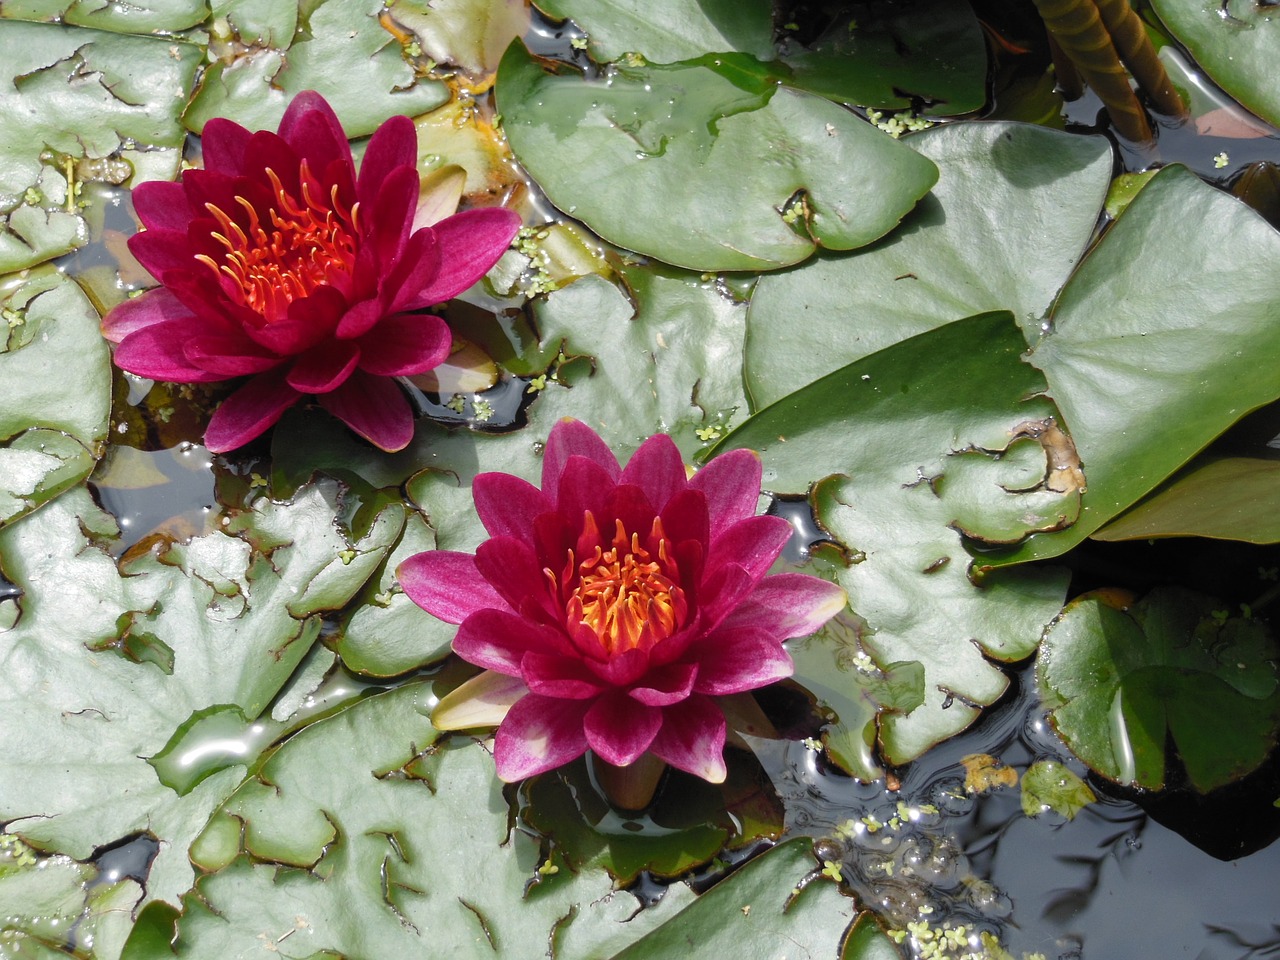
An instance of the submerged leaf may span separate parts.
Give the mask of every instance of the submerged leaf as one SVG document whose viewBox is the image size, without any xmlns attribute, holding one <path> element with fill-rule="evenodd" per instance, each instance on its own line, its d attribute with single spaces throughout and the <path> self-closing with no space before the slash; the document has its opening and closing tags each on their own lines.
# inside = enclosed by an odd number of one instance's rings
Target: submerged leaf
<svg viewBox="0 0 1280 960">
<path fill-rule="evenodd" d="M 1036 816 L 1045 811 L 1050 810 L 1071 821 L 1079 811 L 1097 799 L 1093 791 L 1074 771 L 1056 760 L 1040 760 L 1032 764 L 1023 774 L 1021 800 L 1023 812 L 1028 816 Z"/>
</svg>

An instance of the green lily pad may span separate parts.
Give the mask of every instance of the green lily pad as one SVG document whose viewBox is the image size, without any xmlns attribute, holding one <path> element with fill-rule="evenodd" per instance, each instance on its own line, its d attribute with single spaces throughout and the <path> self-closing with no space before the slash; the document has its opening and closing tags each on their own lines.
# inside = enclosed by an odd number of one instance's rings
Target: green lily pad
<svg viewBox="0 0 1280 960">
<path fill-rule="evenodd" d="M 673 65 L 618 66 L 608 79 L 590 80 L 570 73 L 550 74 L 518 43 L 511 44 L 499 68 L 498 105 L 513 152 L 556 205 L 613 243 L 695 271 L 771 269 L 805 260 L 818 247 L 852 250 L 888 233 L 937 180 L 933 162 L 890 139 L 835 103 L 780 86 L 761 63 L 745 55 L 725 54 Z"/>
<path fill-rule="evenodd" d="M 209 4 L 204 0 L 133 0 L 126 4 L 100 2 L 88 3 L 79 0 L 7 0 L 0 8 L 0 17 L 21 20 L 42 21 L 128 34 L 172 33 L 198 26 L 209 14 Z"/>
<path fill-rule="evenodd" d="M 794 71 L 787 84 L 842 102 L 893 110 L 909 108 L 924 100 L 924 115 L 952 116 L 980 110 L 986 101 L 987 47 L 983 31 L 969 3 L 964 0 L 921 0 L 904 6 L 857 2 L 847 8 L 813 44 L 799 50 L 784 42 L 782 59 Z"/>
<path fill-rule="evenodd" d="M 767 0 L 705 0 L 694 4 L 680 0 L 538 0 L 537 6 L 551 17 L 574 20 L 588 35 L 590 55 L 598 62 L 615 61 L 627 53 L 634 53 L 653 63 L 669 63 L 697 58 L 709 52 L 743 52 L 765 62 L 774 59 L 772 4 Z"/>
<path fill-rule="evenodd" d="M 819 522 L 847 551 L 848 566 L 838 572 L 853 610 L 868 626 L 860 640 L 879 664 L 918 660 L 924 667 L 924 703 L 908 714 L 882 713 L 880 739 L 886 760 L 903 764 L 963 729 L 1007 688 L 1008 679 L 988 658 L 1012 662 L 1033 652 L 1045 624 L 1058 612 L 1066 588 L 1063 573 L 1042 567 L 984 579 L 980 587 L 969 578 L 967 540 L 1000 540 L 1071 522 L 1077 508 L 1078 490 L 1055 491 L 1051 456 L 1030 434 L 1052 423 L 1055 410 L 1043 395 L 1044 379 L 1020 358 L 1026 344 L 1010 314 L 997 312 L 951 323 L 892 346 L 838 370 L 755 415 L 716 448 L 749 447 L 763 457 L 765 488 L 777 493 L 809 492 Z M 1037 454 L 1034 477 L 1024 455 L 1005 456 L 1019 449 Z M 965 517 L 965 538 L 955 527 Z"/>
<path fill-rule="evenodd" d="M 1280 260 L 1280 235 L 1252 211 L 1175 164 L 1160 171 L 1137 196 L 1072 277 L 1053 308 L 1052 329 L 1034 348 L 1030 361 L 1042 370 L 1089 476 L 1079 521 L 1068 530 L 1037 536 L 1005 555 L 988 558 L 994 564 L 1057 556 L 1076 545 L 1159 484 L 1244 414 L 1280 397 L 1280 324 L 1276 323 L 1280 278 L 1271 265 Z"/>
<path fill-rule="evenodd" d="M 1198 536 L 1263 544 L 1280 542 L 1280 461 L 1246 457 L 1206 457 L 1199 458 L 1144 500 L 1093 534 L 1094 539 L 1111 541 L 1179 536 Z"/>
<path fill-rule="evenodd" d="M 1031 341 L 1039 335 L 1040 323 L 1058 291 L 1080 259 L 1092 233 L 1108 187 L 1113 159 L 1105 139 L 1064 134 L 1018 122 L 959 124 L 932 129 L 902 141 L 937 163 L 942 175 L 938 184 L 888 239 L 848 255 L 822 254 L 798 268 L 762 277 L 753 295 L 748 314 L 746 381 L 756 410 L 835 369 L 910 336 L 985 310 L 1011 309 Z"/>
<path fill-rule="evenodd" d="M 397 22 L 412 31 L 423 53 L 434 61 L 458 66 L 473 77 L 480 78 L 492 75 L 496 70 L 502 54 L 513 39 L 526 34 L 531 20 L 529 6 L 521 0 L 394 0 L 388 6 L 389 13 Z"/>
<path fill-rule="evenodd" d="M 0 301 L 0 528 L 86 478 L 102 455 L 107 434 L 111 397 L 111 368 L 109 351 L 99 332 L 99 316 L 74 282 L 52 269 L 30 273 L 26 279 L 8 278 L 0 283 L 12 291 Z"/>
<path fill-rule="evenodd" d="M 788 643 L 788 649 L 795 663 L 794 681 L 814 695 L 820 708 L 834 713 L 836 718 L 824 727 L 823 741 L 827 754 L 834 763 L 850 774 L 868 783 L 885 775 L 874 754 L 879 736 L 879 717 L 888 712 L 908 715 L 925 701 L 925 668 L 919 661 L 890 663 L 882 669 L 873 660 L 861 641 L 857 627 L 841 615 L 810 637 Z"/>
<path fill-rule="evenodd" d="M 558 956 L 607 956 L 672 918 L 692 897 L 686 887 L 673 887 L 658 905 L 640 912 L 632 895 L 613 891 L 608 874 L 597 868 L 552 870 L 536 838 L 510 829 L 507 805 L 488 753 L 472 742 L 439 744 L 426 716 L 433 701 L 428 684 L 415 683 L 369 698 L 314 724 L 288 741 L 225 803 L 192 848 L 192 858 L 206 871 L 186 898 L 180 918 L 160 909 L 144 916 L 122 956 L 129 960 L 168 956 L 213 957 L 260 949 L 264 932 L 288 956 L 415 956 L 425 949 L 453 957 L 528 957 L 531 944 L 554 944 Z M 780 913 L 786 893 L 805 870 L 802 842 L 764 869 L 777 897 L 760 896 L 758 924 L 781 924 L 789 933 L 832 945 L 848 920 L 848 906 L 833 888 L 810 894 L 814 907 Z M 176 919 L 172 949 L 155 933 Z"/>
<path fill-rule="evenodd" d="M 1280 19 L 1270 5 L 1240 0 L 1153 0 L 1153 7 L 1170 32 L 1189 52 L 1214 81 L 1244 106 L 1274 125 L 1280 125 L 1280 89 L 1275 82 L 1275 51 L 1280 48 Z"/>
<path fill-rule="evenodd" d="M 251 129 L 276 129 L 291 97 L 305 90 L 316 90 L 328 100 L 351 138 L 369 135 L 392 114 L 420 115 L 449 99 L 443 84 L 418 78 L 413 67 L 405 60 L 400 44 L 379 22 L 382 0 L 324 0 L 291 8 L 289 4 L 252 2 L 229 5 L 225 15 L 230 31 L 221 44 L 210 44 L 221 56 L 207 67 L 183 120 L 197 134 L 211 117 L 227 117 Z M 288 31 L 282 19 L 296 16 L 296 31 Z M 257 46 L 253 41 L 268 38 L 276 45 Z M 238 34 L 243 19 L 248 40 Z M 360 76 L 361 83 L 350 83 L 351 76 Z"/>
<path fill-rule="evenodd" d="M 1166 742 L 1173 743 L 1193 787 L 1203 793 L 1232 782 L 1259 766 L 1275 746 L 1280 719 L 1280 687 L 1274 662 L 1278 650 L 1269 630 L 1259 621 L 1215 615 L 1212 599 L 1178 588 L 1157 588 L 1125 612 L 1087 595 L 1072 603 L 1047 632 L 1039 656 L 1036 675 L 1053 724 L 1076 755 L 1098 773 L 1120 783 L 1160 790 L 1166 779 Z"/>
<path fill-rule="evenodd" d="M 188 98 L 202 53 L 199 47 L 173 39 L 126 36 L 59 25 L 0 20 L 0 48 L 7 52 L 0 68 L 0 81 L 6 92 L 0 99 L 0 272 L 14 271 L 56 257 L 84 243 L 88 235 L 77 202 L 89 202 L 88 194 L 77 196 L 76 189 L 88 173 L 78 161 L 119 160 L 127 143 L 180 150 L 186 135 L 177 118 Z M 125 177 L 134 175 L 127 163 Z"/>
<path fill-rule="evenodd" d="M 0 787 L 0 821 L 31 842 L 84 859 L 98 846 L 147 829 L 163 841 L 148 882 L 148 896 L 173 899 L 192 883 L 184 850 L 214 808 L 240 780 L 249 755 L 209 776 L 182 796 L 162 783 L 145 758 L 160 753 L 174 732 L 199 712 L 226 703 L 252 719 L 284 685 L 319 632 L 321 613 L 344 605 L 378 564 L 399 531 L 400 512 L 380 517 L 364 540 L 349 543 L 335 526 L 335 485 L 305 488 L 291 504 L 259 503 L 227 523 L 222 532 L 148 552 L 127 562 L 123 574 L 103 549 L 116 534 L 111 518 L 93 506 L 82 487 L 0 531 L 4 577 L 21 589 L 17 613 L 2 634 L 12 693 L 0 706 L 0 723 L 11 735 L 6 754 L 7 775 Z"/>
<path fill-rule="evenodd" d="M 1091 788 L 1070 768 L 1056 760 L 1039 760 L 1030 765 L 1023 775 L 1021 782 L 1021 806 L 1026 816 L 1035 816 L 1050 810 L 1071 821 L 1083 808 L 1097 799 Z"/>
</svg>

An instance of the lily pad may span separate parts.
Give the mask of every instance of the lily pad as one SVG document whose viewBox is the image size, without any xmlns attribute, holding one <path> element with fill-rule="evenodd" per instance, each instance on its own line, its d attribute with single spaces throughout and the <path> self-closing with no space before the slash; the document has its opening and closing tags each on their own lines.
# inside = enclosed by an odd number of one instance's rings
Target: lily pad
<svg viewBox="0 0 1280 960">
<path fill-rule="evenodd" d="M 745 446 L 759 451 L 764 463 L 764 486 L 775 493 L 809 492 L 819 523 L 845 548 L 848 565 L 838 573 L 853 609 L 868 625 L 860 640 L 879 664 L 918 660 L 924 667 L 924 703 L 908 714 L 882 714 L 880 742 L 887 760 L 902 764 L 966 727 L 1007 688 L 1008 678 L 988 660 L 1013 661 L 1029 655 L 1062 602 L 1066 579 L 1060 571 L 1039 568 L 986 578 L 980 587 L 969 578 L 967 541 L 1006 538 L 1072 522 L 1079 490 L 1054 491 L 1050 454 L 1027 431 L 1052 423 L 1055 408 L 1043 397 L 1044 379 L 1020 358 L 1026 345 L 1010 313 L 993 313 L 951 323 L 892 346 L 830 374 L 755 415 L 712 451 Z M 1034 455 L 1007 457 L 1006 452 L 1020 448 Z M 955 527 L 965 517 L 966 537 Z"/>
<path fill-rule="evenodd" d="M 276 129 L 290 99 L 303 90 L 316 90 L 332 105 L 349 137 L 369 136 L 381 122 L 396 114 L 418 115 L 444 103 L 449 97 L 443 84 L 418 78 L 412 66 L 405 60 L 400 43 L 380 24 L 381 0 L 321 0 L 296 7 L 296 30 L 286 33 L 277 16 L 294 14 L 290 4 L 243 3 L 230 6 L 225 14 L 230 29 L 219 58 L 207 67 L 183 120 L 197 134 L 212 117 L 227 117 L 251 129 Z M 252 43 L 266 33 L 275 45 L 257 46 Z M 247 43 L 239 34 L 242 18 L 250 35 Z M 360 76 L 361 83 L 348 82 L 351 76 Z"/>
<path fill-rule="evenodd" d="M 671 65 L 617 66 L 607 79 L 589 80 L 572 73 L 550 74 L 518 43 L 511 44 L 499 68 L 498 104 L 514 154 L 557 206 L 611 242 L 677 265 L 702 271 L 771 269 L 805 260 L 819 247 L 849 250 L 886 235 L 938 179 L 934 163 L 898 143 L 832 102 L 780 86 L 761 63 L 745 55 L 723 54 Z"/>
<path fill-rule="evenodd" d="M 590 54 L 598 62 L 615 61 L 627 53 L 635 53 L 652 63 L 666 63 L 697 58 L 709 52 L 743 52 L 763 61 L 774 60 L 772 4 L 767 0 L 706 0 L 693 4 L 682 0 L 539 0 L 536 6 L 552 17 L 572 20 L 588 33 Z"/>
<path fill-rule="evenodd" d="M 1093 534 L 1094 539 L 1111 541 L 1179 536 L 1198 536 L 1263 544 L 1280 542 L 1280 461 L 1246 457 L 1206 457 L 1199 458 L 1144 500 Z"/>
<path fill-rule="evenodd" d="M 1012 309 L 1028 338 L 1034 340 L 1053 299 L 1081 257 L 1093 231 L 1110 181 L 1111 149 L 1103 138 L 1082 137 L 1015 122 L 944 125 L 902 141 L 939 165 L 941 180 L 889 238 L 852 254 L 822 254 L 800 267 L 761 278 L 748 311 L 746 381 L 757 410 L 830 371 L 908 337 L 984 310 Z"/>
<path fill-rule="evenodd" d="M 854 3 L 836 17 L 826 31 L 806 49 L 783 43 L 782 59 L 794 71 L 787 84 L 839 101 L 870 107 L 898 110 L 924 105 L 924 115 L 951 116 L 978 111 L 986 102 L 987 47 L 982 28 L 967 0 L 918 0 L 908 5 Z"/>
<path fill-rule="evenodd" d="M 130 34 L 172 33 L 198 26 L 209 14 L 208 0 L 130 0 L 129 4 L 68 0 L 7 0 L 0 8 L 0 17 L 22 20 L 42 21 Z"/>
<path fill-rule="evenodd" d="M 1274 81 L 1275 51 L 1280 48 L 1280 19 L 1271 5 L 1250 0 L 1153 0 L 1153 7 L 1170 32 L 1190 53 L 1215 82 L 1242 104 L 1273 125 L 1280 125 L 1280 89 Z"/>
<path fill-rule="evenodd" d="M 1280 324 L 1276 323 L 1280 278 L 1270 265 L 1280 260 L 1280 234 L 1246 206 L 1207 185 L 1176 164 L 1160 171 L 1143 189 L 1081 265 L 1055 304 L 1049 333 L 1035 346 L 1030 361 L 1042 370 L 1089 476 L 1079 521 L 1069 530 L 1038 536 L 1002 556 L 989 558 L 993 564 L 1056 556 L 1068 550 L 1154 488 L 1243 415 L 1280 397 Z"/>
<path fill-rule="evenodd" d="M 179 151 L 186 135 L 177 118 L 189 96 L 202 53 L 200 47 L 173 39 L 128 36 L 65 26 L 0 19 L 0 48 L 7 52 L 0 69 L 0 154 L 0 272 L 18 270 L 62 254 L 86 242 L 88 233 L 79 211 L 76 193 L 77 161 L 119 159 L 127 142 Z"/>
<path fill-rule="evenodd" d="M 244 716 L 253 717 L 283 685 L 319 632 L 320 612 L 342 606 L 370 574 L 398 532 L 399 514 L 381 518 L 365 541 L 348 544 L 335 525 L 335 486 L 305 489 L 291 504 L 261 504 L 227 524 L 245 539 L 222 532 L 148 552 L 128 562 L 125 577 L 103 549 L 116 533 L 111 518 L 96 508 L 80 487 L 0 532 L 4 576 L 21 590 L 16 617 L 2 634 L 11 684 L 0 706 L 0 723 L 11 735 L 6 754 L 8 775 L 0 785 L 0 821 L 29 841 L 84 859 L 99 846 L 147 829 L 163 841 L 147 885 L 149 897 L 175 898 L 193 879 L 184 850 L 213 809 L 239 781 L 249 757 L 208 777 L 182 797 L 163 784 L 145 758 L 160 753 L 173 732 L 201 710 L 234 703 Z"/>
<path fill-rule="evenodd" d="M 1021 783 L 1021 803 L 1024 814 L 1028 816 L 1036 816 L 1045 811 L 1052 811 L 1071 821 L 1085 806 L 1096 801 L 1096 796 L 1088 784 L 1066 765 L 1054 760 L 1039 760 L 1030 765 L 1023 775 Z"/>
<path fill-rule="evenodd" d="M 12 290 L 0 303 L 0 528 L 86 478 L 104 451 L 111 401 L 111 368 L 108 347 L 99 333 L 99 316 L 73 281 L 52 270 L 41 270 L 6 286 Z"/>
<path fill-rule="evenodd" d="M 312 725 L 288 741 L 224 805 L 192 848 L 192 858 L 208 872 L 184 900 L 184 913 L 176 919 L 174 946 L 155 945 L 154 928 L 170 922 L 163 910 L 144 917 L 122 956 L 134 960 L 165 956 L 214 957 L 261 949 L 263 933 L 291 956 L 391 956 L 437 952 L 453 957 L 527 957 L 534 942 L 565 956 L 606 956 L 672 918 L 692 898 L 687 888 L 673 887 L 658 905 L 639 912 L 631 894 L 616 891 L 603 869 L 549 869 L 537 838 L 510 829 L 508 810 L 488 752 L 471 742 L 438 743 L 426 715 L 433 701 L 428 684 L 413 683 L 365 700 Z M 790 855 L 765 870 L 778 895 L 776 905 L 761 896 L 759 924 L 780 924 L 791 934 L 834 945 L 849 916 L 835 888 L 813 893 L 811 910 L 781 912 L 786 891 L 804 874 L 803 856 Z"/>
<path fill-rule="evenodd" d="M 390 16 L 413 33 L 423 53 L 436 62 L 455 65 L 477 80 L 491 79 L 505 50 L 513 39 L 524 35 L 530 25 L 530 9 L 523 0 L 395 0 L 387 6 Z"/>
<path fill-rule="evenodd" d="M 1166 783 L 1166 743 L 1172 743 L 1194 789 L 1204 793 L 1234 781 L 1259 766 L 1275 746 L 1280 719 L 1280 690 L 1275 663 L 1277 648 L 1269 630 L 1259 621 L 1215 615 L 1213 599 L 1178 588 L 1157 588 L 1126 611 L 1087 595 L 1072 603 L 1046 634 L 1037 665 L 1037 678 L 1053 724 L 1075 754 L 1099 774 L 1120 783 L 1160 790 Z"/>
</svg>

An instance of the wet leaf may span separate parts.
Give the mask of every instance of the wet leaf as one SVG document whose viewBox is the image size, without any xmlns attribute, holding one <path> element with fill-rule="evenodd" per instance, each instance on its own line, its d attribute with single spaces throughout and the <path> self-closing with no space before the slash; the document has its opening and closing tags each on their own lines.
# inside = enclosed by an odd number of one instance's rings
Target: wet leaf
<svg viewBox="0 0 1280 960">
<path fill-rule="evenodd" d="M 503 53 L 514 38 L 524 35 L 529 27 L 531 13 L 523 0 L 395 0 L 387 7 L 391 17 L 412 32 L 423 53 L 438 63 L 456 65 L 477 80 L 491 78 Z"/>
<path fill-rule="evenodd" d="M 337 113 L 349 137 L 370 135 L 382 121 L 395 114 L 418 115 L 442 104 L 449 97 L 442 83 L 417 78 L 414 69 L 404 58 L 399 42 L 378 22 L 383 6 L 379 0 L 327 0 L 294 6 L 269 0 L 249 0 L 227 9 L 228 34 L 210 47 L 220 58 L 207 67 L 183 120 L 197 134 L 211 117 L 227 117 L 251 129 L 276 129 L 291 97 L 304 90 L 321 92 Z M 362 78 L 360 83 L 349 82 L 352 75 Z M 296 17 L 296 28 L 288 26 Z"/>
<path fill-rule="evenodd" d="M 1078 812 L 1097 799 L 1090 787 L 1073 771 L 1062 763 L 1052 760 L 1040 760 L 1031 764 L 1022 776 L 1021 806 L 1025 815 L 1033 817 L 1050 810 L 1069 820 L 1073 820 Z"/>
<path fill-rule="evenodd" d="M 1271 5 L 1240 0 L 1153 0 L 1153 7 L 1170 32 L 1190 53 L 1215 82 L 1245 106 L 1274 125 L 1280 125 L 1280 90 L 1274 82 L 1274 55 L 1280 44 L 1280 19 Z"/>
<path fill-rule="evenodd" d="M 1076 756 L 1101 775 L 1124 784 L 1160 790 L 1166 783 L 1166 741 L 1176 750 L 1194 789 L 1204 793 L 1238 779 L 1257 767 L 1275 746 L 1280 717 L 1280 687 L 1274 662 L 1278 651 L 1268 628 L 1258 621 L 1214 613 L 1218 603 L 1183 588 L 1158 588 L 1124 611 L 1088 594 L 1072 603 L 1047 632 L 1037 663 L 1037 678 L 1053 724 Z"/>
<path fill-rule="evenodd" d="M 3 575 L 21 590 L 16 618 L 3 634 L 10 691 L 0 703 L 0 725 L 7 731 L 6 776 L 0 784 L 0 818 L 12 832 L 79 858 L 120 837 L 150 829 L 163 842 L 147 886 L 151 897 L 172 898 L 191 885 L 191 872 L 184 850 L 212 809 L 239 781 L 250 755 L 206 778 L 182 797 L 161 782 L 145 758 L 159 753 L 176 729 L 201 710 L 233 703 L 246 718 L 256 716 L 285 683 L 319 632 L 320 613 L 343 605 L 375 568 L 399 530 L 400 514 L 388 512 L 363 541 L 348 543 L 335 525 L 335 485 L 307 488 L 290 504 L 260 503 L 225 526 L 245 539 L 222 532 L 143 554 L 127 563 L 125 577 L 103 549 L 115 534 L 114 523 L 78 488 L 0 532 Z"/>
<path fill-rule="evenodd" d="M 552 17 L 573 20 L 588 34 L 590 55 L 598 62 L 618 60 L 624 53 L 636 53 L 652 63 L 667 63 L 696 58 L 710 52 L 743 52 L 765 62 L 775 58 L 772 9 L 768 0 L 705 0 L 694 4 L 679 0 L 539 0 L 537 6 Z"/>
<path fill-rule="evenodd" d="M 0 20 L 0 49 L 7 51 L 0 68 L 5 95 L 0 96 L 0 272 L 14 271 L 58 256 L 84 243 L 89 235 L 78 204 L 89 201 L 88 195 L 77 194 L 76 160 L 143 156 L 133 145 L 179 151 L 186 135 L 177 118 L 189 95 L 202 49 L 174 39 L 134 37 L 49 24 Z"/>
<path fill-rule="evenodd" d="M 823 741 L 828 755 L 835 764 L 853 776 L 869 783 L 885 774 L 874 755 L 879 731 L 878 719 L 882 713 L 890 712 L 907 715 L 925 700 L 925 673 L 923 665 L 916 661 L 891 663 L 880 669 L 861 643 L 857 627 L 842 615 L 830 622 L 813 636 L 788 643 L 788 649 L 795 663 L 793 680 L 816 697 L 820 709 L 834 712 L 836 719 L 824 727 Z"/>
<path fill-rule="evenodd" d="M 847 551 L 848 565 L 838 572 L 853 611 L 868 624 L 861 640 L 878 664 L 917 660 L 924 665 L 925 703 L 906 715 L 887 713 L 880 716 L 883 755 L 892 763 L 903 763 L 963 729 L 1007 688 L 1007 677 L 986 659 L 1013 661 L 1029 655 L 1061 603 L 1066 583 L 1061 572 L 1041 568 L 973 583 L 967 574 L 971 559 L 956 524 L 964 516 L 968 535 L 977 538 L 1023 536 L 1074 515 L 1079 493 L 1050 490 L 1050 458 L 1032 438 L 1013 439 L 1029 423 L 1044 423 L 1055 415 L 1038 372 L 1020 360 L 1026 344 L 1009 314 L 982 314 L 918 335 L 842 368 L 755 415 L 716 448 L 748 447 L 761 452 L 766 489 L 782 493 L 809 492 L 819 522 Z M 1021 455 L 1005 458 L 998 454 L 1016 443 Z M 1027 513 L 1019 528 L 1013 520 Z"/>
<path fill-rule="evenodd" d="M 1007 563 L 1059 555 L 1081 541 L 1159 484 L 1244 414 L 1280 396 L 1280 325 L 1275 324 L 1280 278 L 1270 266 L 1280 258 L 1280 235 L 1251 210 L 1176 165 L 1162 169 L 1138 195 L 1072 277 L 1054 307 L 1051 330 L 1034 349 L 1030 361 L 1043 371 L 1089 478 L 1078 522 L 1066 531 L 1038 536 L 988 563 Z"/>
<path fill-rule="evenodd" d="M 1260 543 L 1280 543 L 1280 461 L 1243 457 L 1207 457 L 1199 458 L 1148 497 L 1094 534 L 1094 539 L 1111 541 L 1179 536 L 1197 536 Z"/>
<path fill-rule="evenodd" d="M 1018 774 L 1016 770 L 1006 766 L 997 758 L 987 754 L 973 754 L 963 757 L 960 761 L 965 770 L 965 790 L 970 793 L 985 793 L 991 790 L 1016 786 L 1018 782 Z"/>
<path fill-rule="evenodd" d="M 110 353 L 99 332 L 99 317 L 74 282 L 51 270 L 30 274 L 27 279 L 9 278 L 0 281 L 10 292 L 0 300 L 0 527 L 86 478 L 102 454 L 107 434 L 111 397 Z"/>
<path fill-rule="evenodd" d="M 0 8 L 0 17 L 57 23 L 129 34 L 145 34 L 182 31 L 199 25 L 209 14 L 208 0 L 132 0 L 128 4 L 108 3 L 85 3 L 80 0 L 7 0 Z"/>
<path fill-rule="evenodd" d="M 786 83 L 838 101 L 890 110 L 903 110 L 926 102 L 925 115 L 953 116 L 979 110 L 986 101 L 987 50 L 985 37 L 969 3 L 952 0 L 919 0 L 906 6 L 855 2 L 833 20 L 828 29 L 806 49 L 784 44 L 782 58 L 793 71 Z"/>
<path fill-rule="evenodd" d="M 748 314 L 746 381 L 756 410 L 839 367 L 906 338 L 984 310 L 1011 309 L 1029 339 L 1038 337 L 1041 318 L 1080 258 L 1094 228 L 1111 174 L 1111 152 L 1105 141 L 1012 122 L 945 125 L 902 141 L 937 163 L 942 175 L 932 193 L 923 199 L 889 238 L 852 254 L 822 254 L 796 269 L 764 276 L 754 292 Z"/>
<path fill-rule="evenodd" d="M 805 260 L 818 247 L 852 250 L 891 231 L 938 178 L 935 166 L 830 101 L 778 86 L 762 64 L 746 56 L 726 54 L 680 64 L 618 67 L 607 81 L 547 72 L 516 42 L 502 59 L 497 103 L 514 153 L 555 204 L 612 243 L 694 270 L 771 269 Z M 635 203 L 635 197 L 654 198 L 654 202 Z"/>
</svg>

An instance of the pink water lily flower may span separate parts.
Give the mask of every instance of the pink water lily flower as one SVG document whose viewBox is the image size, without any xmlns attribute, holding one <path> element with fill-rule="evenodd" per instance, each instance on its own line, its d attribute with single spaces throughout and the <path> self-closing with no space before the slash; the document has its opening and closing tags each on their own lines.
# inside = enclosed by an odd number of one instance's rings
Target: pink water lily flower
<svg viewBox="0 0 1280 960">
<path fill-rule="evenodd" d="M 134 208 L 146 229 L 128 241 L 132 254 L 162 285 L 111 310 L 103 321 L 104 336 L 118 344 L 114 360 L 125 371 L 164 381 L 198 383 L 250 378 L 217 408 L 205 433 L 206 446 L 215 453 L 235 448 L 260 435 L 300 398 L 310 396 L 370 442 L 387 451 L 403 448 L 412 436 L 413 414 L 407 399 L 392 378 L 428 372 L 449 355 L 452 335 L 442 319 L 420 311 L 464 292 L 493 266 L 519 229 L 519 216 L 505 209 L 479 209 L 444 217 L 438 203 L 420 212 L 415 127 L 408 117 L 389 118 L 372 136 L 357 176 L 350 146 L 333 111 L 320 95 L 306 91 L 292 100 L 276 133 L 251 131 L 225 119 L 210 120 L 203 132 L 204 169 L 185 171 L 180 182 L 144 182 L 133 191 Z"/>
<path fill-rule="evenodd" d="M 563 765 L 589 750 L 614 767 L 629 766 L 647 754 L 713 782 L 723 781 L 726 720 L 718 698 L 758 688 L 791 674 L 794 666 L 781 641 L 811 633 L 842 609 L 847 597 L 837 585 L 796 572 L 765 575 L 791 534 L 787 520 L 755 515 L 761 480 L 760 459 L 748 450 L 731 451 L 714 459 L 690 479 L 675 443 L 666 435 L 651 436 L 622 469 L 603 441 L 583 423 L 566 419 L 554 427 L 545 448 L 541 489 L 502 472 L 481 474 L 474 480 L 475 507 L 490 536 L 473 555 L 444 551 L 416 554 L 399 566 L 399 581 L 412 600 L 440 619 L 460 625 L 452 649 L 485 671 L 442 701 L 432 718 L 440 728 L 467 728 L 502 715 L 495 738 L 496 771 L 508 783 Z"/>
</svg>

